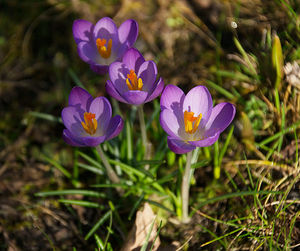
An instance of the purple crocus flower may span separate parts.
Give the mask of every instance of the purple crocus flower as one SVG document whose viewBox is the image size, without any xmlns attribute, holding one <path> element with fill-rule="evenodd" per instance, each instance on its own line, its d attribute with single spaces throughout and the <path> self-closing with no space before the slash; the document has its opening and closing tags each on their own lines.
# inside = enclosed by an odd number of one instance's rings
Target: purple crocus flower
<svg viewBox="0 0 300 251">
<path fill-rule="evenodd" d="M 84 20 L 75 20 L 73 24 L 73 34 L 77 47 L 80 58 L 85 62 L 89 64 L 92 70 L 99 74 L 103 74 L 107 73 L 109 65 L 113 62 L 121 59 L 127 49 L 131 48 L 137 39 L 138 33 L 138 25 L 136 21 L 131 19 L 127 20 L 118 28 L 112 19 L 108 17 L 101 18 L 94 26 L 91 22 Z"/>
<path fill-rule="evenodd" d="M 97 146 L 104 141 L 109 140 L 117 136 L 123 128 L 123 119 L 118 115 L 112 118 L 112 111 L 110 103 L 105 97 L 98 97 L 94 99 L 87 91 L 79 87 L 74 87 L 71 91 L 69 98 L 69 106 L 62 110 L 62 120 L 66 128 L 63 132 L 63 137 L 66 142 L 67 143 L 73 146 Z"/>
<path fill-rule="evenodd" d="M 205 86 L 197 86 L 192 89 L 185 95 L 183 91 L 178 87 L 173 85 L 168 85 L 162 94 L 160 104 L 161 108 L 160 123 L 163 129 L 167 132 L 168 136 L 167 140 L 169 148 L 174 152 L 180 154 L 186 153 L 191 151 L 198 147 L 202 147 L 209 146 L 215 143 L 219 137 L 220 133 L 226 129 L 232 121 L 235 115 L 236 110 L 234 105 L 230 103 L 221 103 L 213 107 L 213 104 L 211 96 L 208 90 Z"/>
<path fill-rule="evenodd" d="M 150 101 L 157 97 L 162 92 L 164 85 L 162 78 L 156 80 L 157 76 L 157 69 L 156 64 L 152 61 L 146 61 L 139 51 L 134 48 L 130 48 L 124 55 L 122 62 L 115 62 L 111 64 L 109 68 L 109 72 L 110 80 L 107 81 L 106 85 L 106 89 L 109 94 L 116 99 L 122 102 L 134 105 L 140 105 Z"/>
</svg>

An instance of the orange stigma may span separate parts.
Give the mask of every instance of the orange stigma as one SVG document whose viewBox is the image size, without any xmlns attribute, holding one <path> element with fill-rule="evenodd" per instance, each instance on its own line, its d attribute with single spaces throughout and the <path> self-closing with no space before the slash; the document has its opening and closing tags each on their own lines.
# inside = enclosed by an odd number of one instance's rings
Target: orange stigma
<svg viewBox="0 0 300 251">
<path fill-rule="evenodd" d="M 81 122 L 82 126 L 87 133 L 91 135 L 95 134 L 97 127 L 98 124 L 96 119 L 95 118 L 95 114 L 86 112 L 84 114 L 84 123 L 83 121 Z"/>
<path fill-rule="evenodd" d="M 185 111 L 184 114 L 185 131 L 190 134 L 191 134 L 195 133 L 199 126 L 202 116 L 201 112 L 197 117 L 194 117 L 194 113 L 192 112 Z"/>
<path fill-rule="evenodd" d="M 137 78 L 136 74 L 134 70 L 130 70 L 130 74 L 127 74 L 127 76 L 126 83 L 130 91 L 131 90 L 141 90 L 143 86 L 143 83 L 141 78 L 137 79 Z"/>
<path fill-rule="evenodd" d="M 96 43 L 98 51 L 101 56 L 102 57 L 106 59 L 110 57 L 111 53 L 112 45 L 112 39 L 109 39 L 107 46 L 107 47 L 105 46 L 107 41 L 105 40 L 107 39 L 103 39 L 99 38 L 96 41 Z"/>
</svg>

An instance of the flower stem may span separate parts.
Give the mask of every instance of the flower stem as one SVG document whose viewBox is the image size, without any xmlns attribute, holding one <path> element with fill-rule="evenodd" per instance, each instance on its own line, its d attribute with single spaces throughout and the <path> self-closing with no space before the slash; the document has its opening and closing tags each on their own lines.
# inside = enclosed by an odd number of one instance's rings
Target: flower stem
<svg viewBox="0 0 300 251">
<path fill-rule="evenodd" d="M 189 220 L 188 212 L 189 198 L 189 192 L 190 180 L 191 168 L 192 152 L 188 152 L 187 155 L 186 165 L 184 173 L 182 180 L 181 192 L 182 204 L 182 221 L 183 223 L 187 223 Z"/>
<path fill-rule="evenodd" d="M 143 105 L 139 105 L 141 106 L 138 106 L 138 114 L 140 125 L 142 137 L 142 141 L 145 153 L 146 153 L 147 147 L 147 139 L 146 128 L 144 118 Z"/>
<path fill-rule="evenodd" d="M 117 184 L 121 183 L 119 178 L 111 166 L 106 157 L 100 145 L 99 145 L 95 147 L 106 169 L 107 173 L 108 176 L 112 183 Z M 117 191 L 121 194 L 123 193 L 123 189 L 119 187 L 117 187 Z"/>
<path fill-rule="evenodd" d="M 151 146 L 150 144 L 148 145 L 146 130 L 146 128 L 144 118 L 143 105 L 139 105 L 141 106 L 138 106 L 138 114 L 140 125 L 142 137 L 142 142 L 144 150 L 144 158 L 145 160 L 149 160 L 150 159 L 151 151 Z M 145 164 L 145 168 L 147 171 L 150 167 L 148 163 L 146 166 Z"/>
</svg>

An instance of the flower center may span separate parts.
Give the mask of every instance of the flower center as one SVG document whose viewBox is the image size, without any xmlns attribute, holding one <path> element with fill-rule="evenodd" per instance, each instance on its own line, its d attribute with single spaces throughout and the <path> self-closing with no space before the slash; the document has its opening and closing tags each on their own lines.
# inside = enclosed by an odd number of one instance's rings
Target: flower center
<svg viewBox="0 0 300 251">
<path fill-rule="evenodd" d="M 194 117 L 194 113 L 192 112 L 185 111 L 184 114 L 185 131 L 190 134 L 191 134 L 195 133 L 200 123 L 202 116 L 201 112 L 197 117 Z"/>
<path fill-rule="evenodd" d="M 130 74 L 127 74 L 127 76 L 126 83 L 130 91 L 131 90 L 141 90 L 143 86 L 143 83 L 141 78 L 137 78 L 136 74 L 134 70 L 130 70 Z"/>
<path fill-rule="evenodd" d="M 95 114 L 86 112 L 84 114 L 84 123 L 83 121 L 81 122 L 82 126 L 87 133 L 91 135 L 95 134 L 97 127 L 98 124 L 96 119 L 95 118 Z"/>
<path fill-rule="evenodd" d="M 105 40 L 107 39 L 104 39 L 98 38 L 96 41 L 97 48 L 99 53 L 101 56 L 102 57 L 106 59 L 110 57 L 111 53 L 112 45 L 112 39 L 109 39 L 107 46 L 105 46 L 107 41 Z"/>
</svg>

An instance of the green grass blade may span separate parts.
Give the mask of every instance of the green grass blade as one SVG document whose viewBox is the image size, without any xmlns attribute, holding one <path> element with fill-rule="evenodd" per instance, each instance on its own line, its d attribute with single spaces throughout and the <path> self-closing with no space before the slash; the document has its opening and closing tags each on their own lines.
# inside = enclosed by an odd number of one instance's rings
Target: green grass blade
<svg viewBox="0 0 300 251">
<path fill-rule="evenodd" d="M 73 200 L 65 199 L 62 199 L 58 200 L 58 201 L 65 204 L 70 204 L 77 205 L 85 207 L 96 208 L 104 208 L 104 206 L 100 206 L 98 203 L 86 201 L 80 200 Z"/>
<path fill-rule="evenodd" d="M 79 155 L 83 158 L 88 162 L 94 166 L 98 168 L 103 171 L 104 171 L 104 169 L 102 165 L 97 161 L 86 154 L 80 151 L 78 151 Z"/>
<path fill-rule="evenodd" d="M 49 196 L 66 195 L 81 195 L 95 197 L 100 198 L 104 198 L 107 196 L 103 193 L 100 193 L 95 191 L 83 190 L 75 189 L 71 189 L 69 190 L 63 190 L 51 191 L 41 192 L 35 193 L 35 196 L 44 197 Z"/>
<path fill-rule="evenodd" d="M 73 81 L 74 81 L 76 85 L 84 89 L 85 89 L 84 85 L 82 83 L 75 73 L 71 68 L 68 68 L 68 73 Z"/>
<path fill-rule="evenodd" d="M 300 121 L 295 122 L 292 126 L 291 126 L 271 136 L 264 140 L 259 143 L 256 144 L 257 147 L 260 147 L 265 145 L 275 140 L 281 136 L 287 133 L 291 132 L 297 128 L 299 127 L 300 123 Z"/>
<path fill-rule="evenodd" d="M 60 123 L 62 123 L 62 119 L 59 117 L 54 116 L 50 114 L 38 112 L 32 111 L 28 113 L 30 114 L 29 115 L 33 116 L 34 117 L 46 120 L 53 122 Z"/>
<path fill-rule="evenodd" d="M 174 212 L 170 209 L 155 201 L 149 199 L 145 199 L 145 201 L 149 202 L 149 203 L 158 207 L 169 212 L 174 215 L 175 215 L 175 212 Z"/>
<path fill-rule="evenodd" d="M 153 220 L 148 233 L 147 234 L 145 242 L 140 250 L 141 251 L 146 251 L 147 245 L 148 247 L 149 239 L 150 238 L 153 228 L 156 218 L 156 216 L 154 220 Z"/>
<path fill-rule="evenodd" d="M 102 170 L 96 167 L 81 163 L 78 163 L 78 167 L 80 167 L 84 169 L 99 175 L 103 175 L 104 173 Z"/>
<path fill-rule="evenodd" d="M 84 239 L 87 240 L 91 237 L 89 236 L 92 236 L 103 223 L 109 218 L 111 214 L 111 210 L 110 209 L 107 213 L 102 216 L 99 220 L 88 233 L 85 237 Z"/>
<path fill-rule="evenodd" d="M 223 95 L 227 98 L 231 100 L 234 100 L 235 98 L 235 96 L 231 93 L 222 87 L 209 80 L 206 80 L 206 84 L 210 87 L 215 89 L 218 92 Z"/>
<path fill-rule="evenodd" d="M 97 246 L 100 251 L 103 251 L 104 249 L 104 244 L 100 238 L 97 234 L 94 234 L 94 236 Z"/>
<path fill-rule="evenodd" d="M 210 199 L 206 200 L 206 201 L 199 204 L 196 209 L 198 209 L 208 204 L 210 204 L 215 203 L 215 202 L 224 200 L 236 197 L 246 196 L 255 195 L 272 194 L 282 194 L 282 192 L 278 191 L 243 191 L 241 192 L 236 192 L 223 195 Z M 193 213 L 195 213 L 194 211 Z"/>
<path fill-rule="evenodd" d="M 142 193 L 142 194 L 137 200 L 134 204 L 129 214 L 128 219 L 129 220 L 131 220 L 132 217 L 137 208 L 139 207 L 143 200 L 145 196 L 145 193 Z"/>
<path fill-rule="evenodd" d="M 230 128 L 230 130 L 226 138 L 226 140 L 223 147 L 222 148 L 219 155 L 219 165 L 221 165 L 223 158 L 226 152 L 232 136 L 233 134 L 234 128 L 233 124 Z"/>
</svg>

